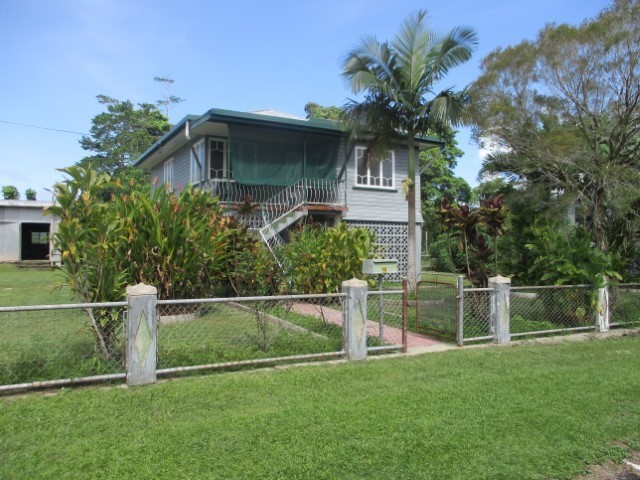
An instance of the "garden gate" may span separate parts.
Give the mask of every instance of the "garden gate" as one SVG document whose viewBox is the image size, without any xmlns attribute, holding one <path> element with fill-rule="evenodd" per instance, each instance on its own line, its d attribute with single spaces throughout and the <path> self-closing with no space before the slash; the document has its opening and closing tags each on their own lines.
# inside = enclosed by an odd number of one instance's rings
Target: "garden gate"
<svg viewBox="0 0 640 480">
<path fill-rule="evenodd" d="M 432 278 L 428 280 L 422 280 L 417 283 L 415 299 L 415 333 L 423 333 L 447 340 L 460 342 L 459 335 L 461 331 L 459 327 L 459 317 L 462 282 L 462 278 L 452 274 L 429 274 Z"/>
</svg>

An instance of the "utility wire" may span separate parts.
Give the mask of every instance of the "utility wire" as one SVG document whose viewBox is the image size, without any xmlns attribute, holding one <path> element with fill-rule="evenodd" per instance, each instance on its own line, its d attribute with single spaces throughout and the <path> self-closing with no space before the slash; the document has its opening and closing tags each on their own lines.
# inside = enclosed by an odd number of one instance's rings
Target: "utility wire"
<svg viewBox="0 0 640 480">
<path fill-rule="evenodd" d="M 8 121 L 0 120 L 0 124 L 1 123 L 16 125 L 26 127 L 41 129 L 59 132 L 80 135 L 87 135 L 89 134 L 78 132 L 58 129 L 39 126 Z"/>
</svg>

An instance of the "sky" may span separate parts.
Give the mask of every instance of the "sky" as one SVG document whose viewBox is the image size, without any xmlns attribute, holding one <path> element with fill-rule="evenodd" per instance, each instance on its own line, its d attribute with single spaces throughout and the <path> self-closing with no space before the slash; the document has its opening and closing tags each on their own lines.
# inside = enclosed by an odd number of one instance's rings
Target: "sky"
<svg viewBox="0 0 640 480">
<path fill-rule="evenodd" d="M 471 61 L 451 71 L 441 87 L 462 88 L 479 76 L 481 59 L 494 49 L 533 39 L 548 22 L 577 24 L 601 11 L 609 2 L 601 0 L 459 0 L 444 2 L 405 0 L 175 0 L 1 0 L 0 5 L 0 171 L 0 185 L 15 185 L 24 199 L 26 188 L 37 190 L 39 200 L 51 200 L 51 186 L 65 177 L 55 169 L 70 166 L 89 154 L 77 142 L 91 127 L 91 119 L 103 110 L 95 95 L 102 94 L 118 99 L 153 103 L 162 97 L 165 89 L 152 79 L 156 76 L 173 78 L 172 94 L 186 99 L 169 111 L 172 124 L 188 114 L 202 114 L 211 108 L 247 111 L 271 109 L 303 116 L 306 102 L 342 106 L 352 95 L 341 77 L 341 64 L 347 52 L 365 35 L 374 35 L 381 41 L 392 39 L 405 17 L 421 8 L 429 12 L 428 27 L 443 33 L 459 25 L 469 25 L 477 30 L 480 43 Z M 456 138 L 466 154 L 459 160 L 456 173 L 475 186 L 483 154 L 470 140 L 470 132 L 464 128 Z"/>
</svg>

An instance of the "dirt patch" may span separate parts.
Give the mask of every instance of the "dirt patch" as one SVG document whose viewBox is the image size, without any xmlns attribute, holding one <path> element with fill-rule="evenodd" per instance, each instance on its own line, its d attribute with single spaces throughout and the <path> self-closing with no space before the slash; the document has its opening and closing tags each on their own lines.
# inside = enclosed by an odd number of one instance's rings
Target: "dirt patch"
<svg viewBox="0 0 640 480">
<path fill-rule="evenodd" d="M 624 462 L 616 463 L 612 461 L 607 462 L 601 465 L 596 465 L 589 467 L 589 473 L 575 477 L 575 480 L 640 480 L 640 452 L 633 452 Z"/>
</svg>

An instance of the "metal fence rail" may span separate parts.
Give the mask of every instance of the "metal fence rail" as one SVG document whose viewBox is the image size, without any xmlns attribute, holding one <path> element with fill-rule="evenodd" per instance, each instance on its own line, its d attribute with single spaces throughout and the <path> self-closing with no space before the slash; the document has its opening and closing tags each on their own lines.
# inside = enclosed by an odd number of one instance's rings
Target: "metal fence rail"
<svg viewBox="0 0 640 480">
<path fill-rule="evenodd" d="M 495 339 L 495 330 L 491 321 L 491 296 L 494 290 L 491 288 L 465 288 L 462 293 L 463 307 L 461 314 L 462 320 L 459 327 L 462 331 L 459 334 L 463 342 L 475 342 Z"/>
<path fill-rule="evenodd" d="M 344 294 L 329 295 L 229 298 L 165 301 L 157 301 L 158 339 L 158 373 L 164 374 L 174 372 L 261 364 L 294 359 L 311 358 L 342 355 L 342 306 Z"/>
<path fill-rule="evenodd" d="M 331 294 L 173 300 L 156 300 L 157 364 L 156 374 L 164 376 L 207 370 L 236 368 L 281 363 L 345 357 L 343 325 L 346 293 Z M 0 307 L 0 392 L 94 382 L 126 379 L 126 329 L 128 302 Z M 396 351 L 403 346 L 403 290 L 369 292 L 366 313 L 367 349 L 371 352 Z M 133 336 L 128 342 L 137 341 Z"/>
<path fill-rule="evenodd" d="M 516 337 L 575 331 L 594 330 L 597 326 L 597 320 L 593 306 L 595 291 L 593 286 L 586 285 L 563 286 L 517 287 L 511 287 L 510 304 L 510 325 L 511 337 Z"/>
<path fill-rule="evenodd" d="M 126 316 L 126 302 L 0 307 L 0 392 L 6 385 L 38 382 L 39 386 L 53 386 L 77 382 L 81 378 L 87 382 L 124 377 L 124 327 Z"/>
<path fill-rule="evenodd" d="M 403 343 L 406 342 L 406 325 L 403 321 L 403 290 L 376 291 L 372 290 L 368 292 L 367 311 L 367 324 L 366 328 L 367 336 L 367 343 L 369 351 L 397 350 L 403 348 Z"/>
<path fill-rule="evenodd" d="M 609 286 L 609 293 L 608 297 L 609 303 L 610 326 L 617 327 L 636 327 L 640 326 L 640 283 L 625 283 L 616 285 Z"/>
</svg>

